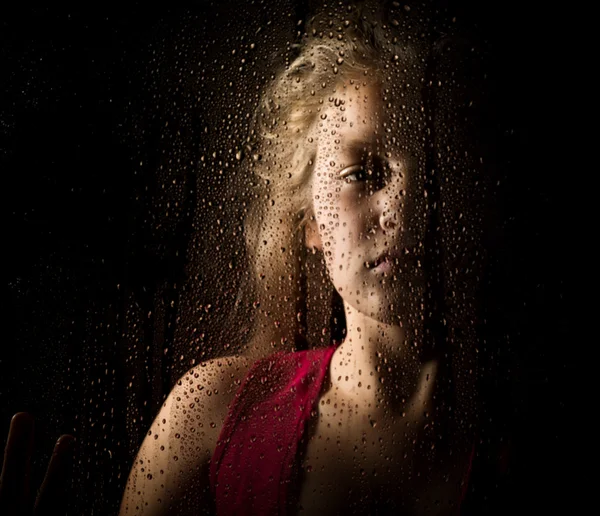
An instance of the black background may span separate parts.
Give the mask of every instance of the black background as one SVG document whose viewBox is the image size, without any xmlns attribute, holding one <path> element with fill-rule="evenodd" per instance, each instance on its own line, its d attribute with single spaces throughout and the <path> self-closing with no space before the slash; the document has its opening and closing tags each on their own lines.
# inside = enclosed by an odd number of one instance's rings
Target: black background
<svg viewBox="0 0 600 516">
<path fill-rule="evenodd" d="M 220 302 L 203 293 L 203 277 L 195 282 L 194 310 L 182 306 L 181 286 L 190 285 L 190 242 L 196 242 L 196 259 L 219 245 L 218 209 L 202 211 L 194 191 L 205 127 L 218 127 L 218 104 L 195 102 L 187 95 L 194 88 L 184 82 L 197 57 L 211 74 L 220 75 L 214 59 L 229 64 L 231 43 L 242 25 L 250 33 L 270 19 L 281 23 L 284 42 L 293 31 L 288 3 L 248 5 L 199 3 L 183 11 L 145 4 L 122 8 L 31 9 L 1 13 L 0 163 L 7 220 L 4 255 L 8 279 L 8 297 L 1 365 L 0 435 L 5 436 L 12 413 L 29 410 L 37 419 L 35 478 L 41 480 L 55 437 L 69 431 L 80 439 L 69 514 L 110 514 L 116 512 L 133 456 L 161 402 L 176 378 L 190 366 L 189 360 L 222 354 L 210 344 L 223 338 L 193 336 L 187 321 L 201 313 L 217 328 L 234 283 L 217 270 L 210 279 L 224 294 Z M 508 478 L 486 509 L 489 513 L 574 512 L 580 502 L 579 406 L 579 385 L 574 368 L 577 350 L 574 275 L 577 268 L 579 187 L 574 176 L 575 133 L 572 113 L 577 102 L 572 12 L 559 11 L 540 3 L 447 2 L 459 15 L 470 19 L 491 44 L 499 116 L 508 171 L 499 189 L 503 241 L 494 243 L 497 256 L 491 294 L 493 329 L 509 336 L 516 359 L 508 398 L 516 402 L 509 418 L 515 431 Z M 225 187 L 220 179 L 207 178 L 204 205 L 221 198 Z M 198 48 L 206 48 L 209 55 L 199 56 Z M 208 278 L 209 265 L 200 274 Z"/>
</svg>

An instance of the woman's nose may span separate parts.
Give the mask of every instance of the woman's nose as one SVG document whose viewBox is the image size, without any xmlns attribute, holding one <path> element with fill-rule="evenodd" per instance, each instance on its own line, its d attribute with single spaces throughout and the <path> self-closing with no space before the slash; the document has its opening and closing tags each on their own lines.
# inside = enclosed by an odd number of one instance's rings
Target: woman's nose
<svg viewBox="0 0 600 516">
<path fill-rule="evenodd" d="M 382 190 L 375 195 L 376 211 L 378 218 L 378 225 L 386 232 L 398 230 L 401 224 L 401 219 L 402 213 L 401 208 L 403 191 L 390 185 Z"/>
<path fill-rule="evenodd" d="M 385 231 L 390 231 L 396 229 L 399 224 L 398 219 L 398 214 L 397 210 L 389 209 L 383 209 L 379 217 L 379 224 L 381 228 Z"/>
</svg>

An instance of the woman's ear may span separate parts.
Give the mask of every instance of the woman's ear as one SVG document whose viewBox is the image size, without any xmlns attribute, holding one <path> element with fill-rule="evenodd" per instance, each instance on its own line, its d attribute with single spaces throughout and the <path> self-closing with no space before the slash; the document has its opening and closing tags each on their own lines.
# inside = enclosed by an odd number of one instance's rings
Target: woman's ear
<svg viewBox="0 0 600 516">
<path fill-rule="evenodd" d="M 307 248 L 312 249 L 316 249 L 322 252 L 322 243 L 314 217 L 310 217 L 304 227 L 305 235 L 305 244 Z"/>
</svg>

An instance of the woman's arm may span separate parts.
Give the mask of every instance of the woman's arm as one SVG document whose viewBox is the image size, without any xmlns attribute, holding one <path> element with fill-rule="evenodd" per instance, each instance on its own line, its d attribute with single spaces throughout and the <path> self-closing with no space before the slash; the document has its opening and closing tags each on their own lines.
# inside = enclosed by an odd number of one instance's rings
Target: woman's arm
<svg viewBox="0 0 600 516">
<path fill-rule="evenodd" d="M 235 393 L 239 380 L 246 371 L 243 360 L 236 358 L 208 361 L 189 370 L 177 383 L 169 395 L 151 426 L 136 457 L 128 479 L 120 510 L 120 516 L 131 515 L 157 516 L 161 515 L 212 514 L 213 504 L 209 486 L 209 462 L 225 418 L 228 406 Z"/>
</svg>

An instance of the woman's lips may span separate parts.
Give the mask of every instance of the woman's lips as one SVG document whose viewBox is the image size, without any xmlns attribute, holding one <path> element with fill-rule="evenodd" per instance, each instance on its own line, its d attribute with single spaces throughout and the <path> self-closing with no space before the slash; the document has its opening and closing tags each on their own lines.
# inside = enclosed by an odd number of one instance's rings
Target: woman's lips
<svg viewBox="0 0 600 516">
<path fill-rule="evenodd" d="M 377 265 L 374 269 L 374 271 L 381 273 L 390 273 L 394 267 L 396 265 L 395 264 L 389 261 L 384 261 Z"/>
<path fill-rule="evenodd" d="M 388 272 L 398 265 L 398 256 L 395 255 L 383 254 L 375 260 L 365 264 L 367 268 L 372 269 L 379 272 Z"/>
</svg>

